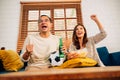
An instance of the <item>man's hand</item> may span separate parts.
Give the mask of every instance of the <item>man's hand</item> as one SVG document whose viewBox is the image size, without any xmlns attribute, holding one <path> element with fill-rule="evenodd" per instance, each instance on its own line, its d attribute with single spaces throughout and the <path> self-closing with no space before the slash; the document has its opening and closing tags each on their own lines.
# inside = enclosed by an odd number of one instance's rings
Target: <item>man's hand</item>
<svg viewBox="0 0 120 80">
<path fill-rule="evenodd" d="M 62 46 L 62 51 L 65 53 L 63 54 L 67 54 L 67 52 L 68 54 L 67 49 L 65 45 Z"/>
<path fill-rule="evenodd" d="M 26 51 L 29 53 L 33 52 L 33 45 L 32 44 L 28 44 L 26 47 Z"/>
<path fill-rule="evenodd" d="M 24 55 L 23 56 L 23 57 L 26 61 L 31 54 L 32 54 L 33 50 L 33 45 L 32 44 L 28 44 L 26 47 L 26 51 Z"/>
</svg>

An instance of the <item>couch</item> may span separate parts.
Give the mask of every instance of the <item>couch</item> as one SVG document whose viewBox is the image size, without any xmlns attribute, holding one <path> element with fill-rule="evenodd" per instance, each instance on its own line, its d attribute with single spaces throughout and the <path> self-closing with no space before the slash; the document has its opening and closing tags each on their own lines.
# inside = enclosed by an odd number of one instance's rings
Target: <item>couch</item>
<svg viewBox="0 0 120 80">
<path fill-rule="evenodd" d="M 97 48 L 98 53 L 101 60 L 105 66 L 120 66 L 120 51 L 109 53 L 109 52 L 106 46 L 101 47 Z"/>
<path fill-rule="evenodd" d="M 120 66 L 120 59 L 119 61 L 120 55 L 120 51 L 116 52 L 109 53 L 109 52 L 106 46 L 102 46 L 104 47 L 98 47 L 97 50 L 100 58 L 104 65 L 109 66 Z M 4 73 L 8 72 L 7 71 L 6 72 L 4 68 L 3 67 L 1 59 L 0 62 L 0 74 Z M 20 70 L 18 71 L 24 71 L 25 67 L 26 67 L 27 63 L 24 63 L 24 67 Z"/>
</svg>

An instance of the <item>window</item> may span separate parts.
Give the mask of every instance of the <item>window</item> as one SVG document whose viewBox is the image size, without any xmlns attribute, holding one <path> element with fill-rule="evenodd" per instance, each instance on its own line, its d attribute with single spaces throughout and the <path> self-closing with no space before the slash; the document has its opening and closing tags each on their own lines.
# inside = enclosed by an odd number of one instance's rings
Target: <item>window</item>
<svg viewBox="0 0 120 80">
<path fill-rule="evenodd" d="M 72 31 L 74 27 L 77 23 L 77 17 L 76 12 L 76 8 L 61 8 L 59 9 L 54 9 L 54 29 L 55 35 L 58 35 L 63 37 L 64 38 L 71 38 L 72 32 Z"/>
<path fill-rule="evenodd" d="M 81 6 L 80 1 L 76 1 L 72 2 L 21 2 L 21 16 L 20 27 L 18 41 L 17 50 L 18 52 L 21 48 L 22 50 L 23 43 L 27 35 L 30 35 L 38 32 L 38 20 L 39 16 L 45 14 L 43 15 L 47 15 L 52 18 L 53 22 L 53 26 L 52 31 L 51 29 L 52 34 L 60 36 L 66 39 L 67 39 L 71 38 L 74 26 L 78 23 L 82 23 L 81 10 Z"/>
</svg>

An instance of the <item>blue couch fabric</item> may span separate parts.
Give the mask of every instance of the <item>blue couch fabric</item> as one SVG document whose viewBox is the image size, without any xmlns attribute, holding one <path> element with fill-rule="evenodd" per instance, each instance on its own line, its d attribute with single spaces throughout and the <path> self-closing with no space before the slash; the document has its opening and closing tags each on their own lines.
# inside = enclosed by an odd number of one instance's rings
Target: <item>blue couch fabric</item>
<svg viewBox="0 0 120 80">
<path fill-rule="evenodd" d="M 101 47 L 97 48 L 98 53 L 100 58 L 106 67 L 107 66 L 120 66 L 120 51 L 116 52 L 109 53 L 107 48 L 104 46 L 105 47 Z"/>
</svg>

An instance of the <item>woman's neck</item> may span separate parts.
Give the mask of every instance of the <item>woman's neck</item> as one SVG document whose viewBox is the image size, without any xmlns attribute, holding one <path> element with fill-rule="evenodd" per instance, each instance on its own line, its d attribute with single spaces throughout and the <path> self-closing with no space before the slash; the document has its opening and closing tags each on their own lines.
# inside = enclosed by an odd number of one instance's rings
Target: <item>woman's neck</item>
<svg viewBox="0 0 120 80">
<path fill-rule="evenodd" d="M 83 42 L 83 38 L 79 38 L 79 41 L 80 49 L 84 48 Z"/>
</svg>

